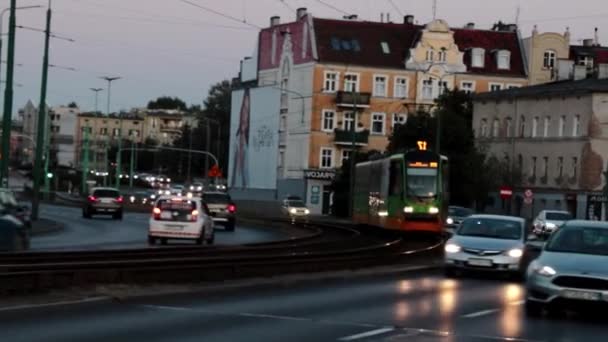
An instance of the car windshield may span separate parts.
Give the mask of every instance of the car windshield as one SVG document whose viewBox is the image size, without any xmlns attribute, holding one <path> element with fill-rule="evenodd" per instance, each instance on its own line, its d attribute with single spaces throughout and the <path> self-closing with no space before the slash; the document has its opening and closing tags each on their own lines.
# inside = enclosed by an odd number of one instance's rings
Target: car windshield
<svg viewBox="0 0 608 342">
<path fill-rule="evenodd" d="M 471 215 L 474 214 L 473 210 L 466 208 L 454 207 L 450 207 L 448 210 L 448 212 L 450 216 L 461 217 L 466 217 Z"/>
<path fill-rule="evenodd" d="M 119 192 L 115 190 L 107 189 L 98 189 L 100 190 L 96 190 L 93 192 L 93 196 L 98 197 L 107 197 L 116 198 L 120 196 Z"/>
<path fill-rule="evenodd" d="M 287 203 L 289 207 L 297 207 L 301 208 L 305 207 L 305 204 L 301 201 L 288 201 L 288 203 Z"/>
<path fill-rule="evenodd" d="M 162 221 L 191 221 L 193 211 L 197 209 L 196 202 L 192 201 L 188 201 L 164 200 L 158 200 L 157 206 L 161 211 L 160 216 L 158 219 Z"/>
<path fill-rule="evenodd" d="M 231 199 L 229 195 L 223 194 L 204 194 L 203 198 L 206 203 L 215 204 L 221 204 L 230 203 Z"/>
<path fill-rule="evenodd" d="M 572 215 L 570 213 L 564 212 L 547 212 L 546 214 L 546 218 L 547 220 L 564 221 L 570 220 L 572 219 Z"/>
<path fill-rule="evenodd" d="M 419 197 L 432 197 L 436 196 L 437 188 L 437 170 L 428 168 L 407 168 L 407 189 L 408 195 Z"/>
<path fill-rule="evenodd" d="M 470 218 L 465 220 L 456 235 L 465 236 L 470 236 L 502 239 L 515 240 L 519 240 L 522 236 L 522 227 L 521 223 L 512 220 L 488 218 Z"/>
<path fill-rule="evenodd" d="M 604 228 L 600 228 L 579 226 L 569 226 L 558 230 L 551 238 L 546 247 L 546 251 L 583 254 L 608 255 L 608 229 Z"/>
</svg>

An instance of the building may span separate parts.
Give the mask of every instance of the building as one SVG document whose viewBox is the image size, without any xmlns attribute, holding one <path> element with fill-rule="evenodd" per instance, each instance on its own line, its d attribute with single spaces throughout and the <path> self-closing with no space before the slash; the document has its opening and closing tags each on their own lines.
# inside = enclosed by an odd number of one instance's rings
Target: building
<svg viewBox="0 0 608 342">
<path fill-rule="evenodd" d="M 608 79 L 590 78 L 576 81 L 567 80 L 515 89 L 479 94 L 474 98 L 474 115 L 473 122 L 477 143 L 495 157 L 506 162 L 521 180 L 514 189 L 512 213 L 532 217 L 542 209 L 556 209 L 569 210 L 579 218 L 606 220 L 605 198 L 602 190 L 606 183 L 603 175 L 608 155 L 608 134 L 603 126 L 608 120 Z M 533 191 L 533 203 L 529 205 L 524 204 L 524 188 Z M 500 210 L 501 202 L 494 194 L 493 209 Z"/>
<path fill-rule="evenodd" d="M 302 196 L 314 214 L 328 213 L 331 205 L 331 184 L 337 168 L 347 161 L 353 147 L 351 130 L 356 130 L 354 148 L 360 151 L 385 150 L 394 126 L 407 121 L 407 116 L 421 109 L 429 109 L 445 87 L 474 92 L 491 91 L 528 85 L 524 51 L 515 25 L 508 25 L 502 30 L 479 30 L 472 23 L 463 28 L 451 28 L 444 20 L 435 20 L 424 26 L 414 24 L 414 16 L 406 16 L 402 23 L 360 21 L 354 16 L 341 20 L 315 18 L 300 8 L 294 22 L 281 24 L 278 17 L 271 18 L 270 27 L 260 30 L 257 47 L 251 58 L 245 58 L 242 62 L 238 89 L 233 97 L 232 124 L 239 123 L 241 118 L 248 117 L 250 121 L 270 120 L 270 109 L 242 114 L 258 95 L 269 100 L 274 96 L 269 89 L 279 89 L 278 129 L 276 150 L 269 150 L 266 159 L 276 158 L 276 179 L 264 180 L 267 187 L 261 188 L 235 183 L 232 192 L 235 197 L 274 200 L 290 195 Z M 231 146 L 239 139 L 242 128 L 232 127 Z M 254 173 L 250 177 L 271 177 L 275 172 Z M 230 157 L 233 164 L 238 149 L 232 148 Z M 255 93 L 256 89 L 268 88 L 267 92 Z"/>
<path fill-rule="evenodd" d="M 570 31 L 566 30 L 564 34 L 551 32 L 539 33 L 537 27 L 534 27 L 531 36 L 523 40 L 523 44 L 525 49 L 528 65 L 530 85 L 545 83 L 556 80 L 558 76 L 556 72 L 559 62 L 569 60 L 570 56 Z"/>
<path fill-rule="evenodd" d="M 187 117 L 189 123 L 193 122 L 192 118 L 181 111 L 177 110 L 146 110 L 142 113 L 145 117 L 144 130 L 145 138 L 153 139 L 161 144 L 171 144 L 182 135 L 182 130 L 185 126 L 186 122 L 185 120 Z"/>
<path fill-rule="evenodd" d="M 62 166 L 73 167 L 76 165 L 75 160 L 75 154 L 76 150 L 75 139 L 79 114 L 81 110 L 77 107 L 60 106 L 51 108 L 49 113 L 50 139 L 50 149 L 55 153 L 57 164 Z"/>
</svg>

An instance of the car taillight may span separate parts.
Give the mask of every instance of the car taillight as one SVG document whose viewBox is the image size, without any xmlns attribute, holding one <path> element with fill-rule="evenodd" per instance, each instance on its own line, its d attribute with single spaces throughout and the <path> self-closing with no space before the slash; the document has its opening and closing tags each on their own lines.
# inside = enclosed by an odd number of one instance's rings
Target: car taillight
<svg viewBox="0 0 608 342">
<path fill-rule="evenodd" d="M 124 197 L 120 196 L 114 200 L 118 203 L 123 203 L 123 198 Z"/>
<path fill-rule="evenodd" d="M 91 202 L 97 202 L 98 200 L 96 197 L 91 195 L 92 196 L 88 196 L 88 201 Z"/>
<path fill-rule="evenodd" d="M 161 212 L 160 208 L 156 207 L 153 210 L 153 218 L 156 220 L 160 219 L 160 216 Z"/>
<path fill-rule="evenodd" d="M 230 213 L 234 213 L 236 210 L 236 206 L 233 204 L 232 204 L 228 206 L 228 210 Z"/>
<path fill-rule="evenodd" d="M 195 222 L 196 221 L 197 221 L 199 213 L 198 210 L 193 210 L 191 213 L 191 221 Z"/>
</svg>

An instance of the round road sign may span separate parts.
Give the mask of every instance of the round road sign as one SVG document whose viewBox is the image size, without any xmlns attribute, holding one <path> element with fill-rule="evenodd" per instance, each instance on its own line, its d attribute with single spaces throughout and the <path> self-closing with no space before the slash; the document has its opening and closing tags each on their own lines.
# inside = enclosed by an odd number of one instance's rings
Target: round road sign
<svg viewBox="0 0 608 342">
<path fill-rule="evenodd" d="M 525 189 L 524 196 L 527 198 L 531 198 L 533 197 L 533 193 L 532 190 L 528 189 L 526 191 Z"/>
</svg>

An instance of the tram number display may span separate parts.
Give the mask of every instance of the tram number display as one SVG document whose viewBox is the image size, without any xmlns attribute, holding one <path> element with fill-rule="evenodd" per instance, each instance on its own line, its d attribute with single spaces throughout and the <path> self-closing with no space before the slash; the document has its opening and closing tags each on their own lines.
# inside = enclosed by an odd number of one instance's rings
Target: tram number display
<svg viewBox="0 0 608 342">
<path fill-rule="evenodd" d="M 417 141 L 418 149 L 422 151 L 426 151 L 427 149 L 427 142 L 425 141 Z"/>
<path fill-rule="evenodd" d="M 410 167 L 415 168 L 436 168 L 438 167 L 438 163 L 436 162 L 411 162 L 407 165 Z"/>
</svg>

